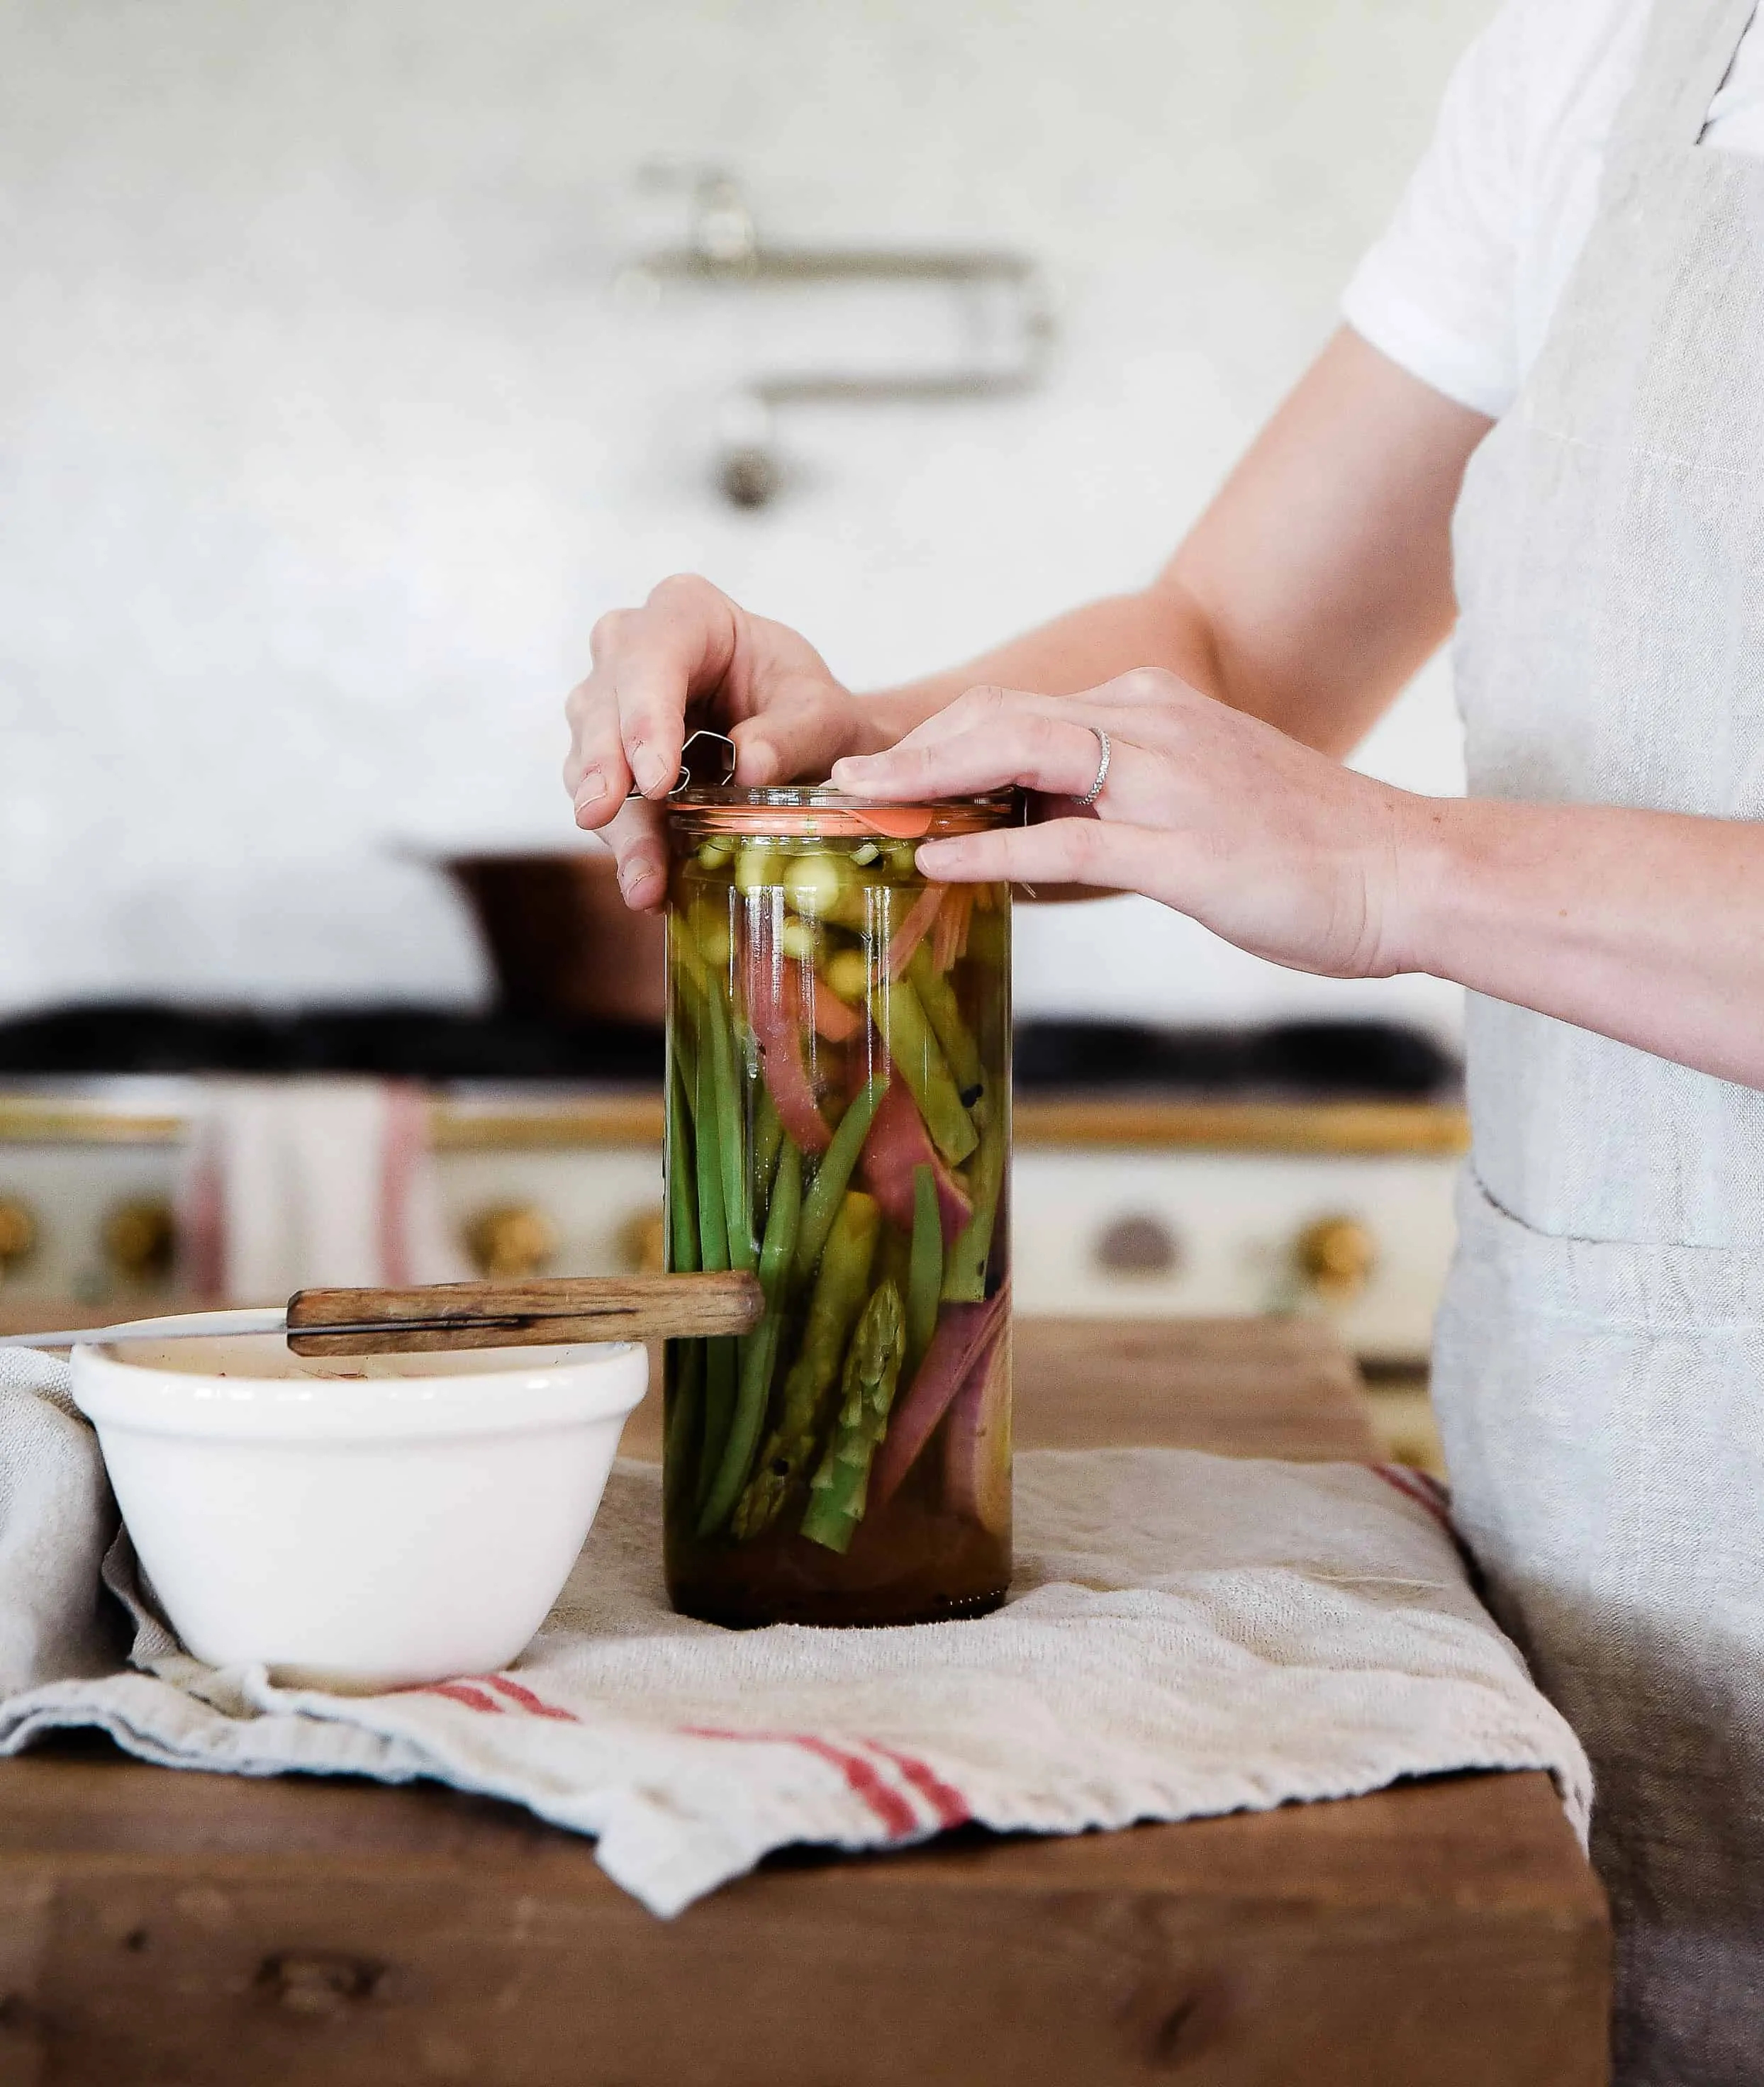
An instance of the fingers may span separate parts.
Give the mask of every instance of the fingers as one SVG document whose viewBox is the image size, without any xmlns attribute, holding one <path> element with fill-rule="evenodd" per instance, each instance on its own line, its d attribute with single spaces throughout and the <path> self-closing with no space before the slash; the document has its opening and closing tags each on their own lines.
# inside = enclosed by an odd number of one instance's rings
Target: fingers
<svg viewBox="0 0 1764 2087">
<path fill-rule="evenodd" d="M 1029 706 L 1031 698 L 994 707 L 976 707 L 964 721 L 938 735 L 922 728 L 885 753 L 843 759 L 835 765 L 832 779 L 836 787 L 851 794 L 903 800 L 971 795 L 1014 784 L 1049 796 L 1079 797 L 1090 791 L 1099 766 L 1099 742 L 1095 731 L 1069 708 L 1063 711 Z"/>
<path fill-rule="evenodd" d="M 592 672 L 566 700 L 573 744 L 564 772 L 579 826 L 592 829 L 609 826 L 634 785 L 649 798 L 664 797 L 677 778 L 687 708 L 696 697 L 719 685 L 729 669 L 739 638 L 735 605 L 707 582 L 688 575 L 662 581 L 641 609 L 614 611 L 599 620 L 591 637 Z"/>
<path fill-rule="evenodd" d="M 1160 862 L 1160 842 L 1167 853 L 1171 837 L 1143 829 L 1074 816 L 1027 827 L 1007 827 L 924 843 L 916 851 L 917 867 L 926 877 L 946 882 L 1009 882 L 1047 886 L 1074 884 L 1146 892 Z"/>
<path fill-rule="evenodd" d="M 850 744 L 852 729 L 851 698 L 837 684 L 804 675 L 767 685 L 765 708 L 730 728 L 737 752 L 734 780 L 749 787 L 764 787 L 801 779 L 823 779 Z"/>
<path fill-rule="evenodd" d="M 661 906 L 666 897 L 668 857 L 665 835 L 665 815 L 660 808 L 639 798 L 625 799 L 606 827 L 605 838 L 614 856 L 621 894 L 628 906 L 636 911 L 655 911 Z"/>
</svg>

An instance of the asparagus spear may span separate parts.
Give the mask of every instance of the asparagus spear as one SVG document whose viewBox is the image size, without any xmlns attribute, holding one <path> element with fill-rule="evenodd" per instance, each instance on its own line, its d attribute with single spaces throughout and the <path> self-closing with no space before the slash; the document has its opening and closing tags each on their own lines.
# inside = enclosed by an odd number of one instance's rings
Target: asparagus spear
<svg viewBox="0 0 1764 2087">
<path fill-rule="evenodd" d="M 698 1535 L 708 1537 L 723 1525 L 745 1486 L 765 1414 L 780 1335 L 783 1292 L 797 1231 L 801 1207 L 801 1154 L 793 1145 L 786 1144 L 780 1157 L 759 1264 L 759 1278 L 767 1308 L 759 1325 L 741 1343 L 740 1376 L 734 1409 L 720 1461 L 698 1519 Z"/>
<path fill-rule="evenodd" d="M 755 1469 L 736 1506 L 730 1527 L 739 1539 L 756 1538 L 771 1526 L 806 1475 L 815 1455 L 829 1394 L 835 1385 L 846 1346 L 865 1298 L 880 1221 L 878 1206 L 860 1191 L 846 1193 L 827 1237 L 818 1278 L 806 1313 L 798 1354 L 784 1381 L 779 1419 L 763 1445 Z"/>
<path fill-rule="evenodd" d="M 839 1410 L 829 1447 L 813 1478 L 801 1531 L 805 1537 L 839 1554 L 848 1551 L 865 1511 L 869 1470 L 876 1448 L 883 1436 L 902 1368 L 905 1332 L 900 1295 L 894 1283 L 886 1281 L 874 1291 L 857 1322 L 845 1361 Z"/>
<path fill-rule="evenodd" d="M 930 1136 L 952 1164 L 959 1164 L 976 1149 L 980 1139 L 956 1086 L 956 1082 L 912 984 L 905 978 L 891 983 L 885 978 L 871 980 L 869 1001 L 872 1015 L 884 1037 L 890 1055 L 900 1069 Z"/>
<path fill-rule="evenodd" d="M 916 1370 L 928 1347 L 935 1328 L 943 1270 L 942 1231 L 936 1179 L 932 1166 L 924 1163 L 914 1167 L 914 1209 L 906 1313 L 907 1355 L 909 1372 Z"/>
<path fill-rule="evenodd" d="M 873 1079 L 850 1103 L 819 1165 L 812 1185 L 804 1200 L 792 1272 L 792 1281 L 800 1286 L 811 1275 L 826 1244 L 873 1121 L 888 1087 L 886 1078 Z"/>
</svg>

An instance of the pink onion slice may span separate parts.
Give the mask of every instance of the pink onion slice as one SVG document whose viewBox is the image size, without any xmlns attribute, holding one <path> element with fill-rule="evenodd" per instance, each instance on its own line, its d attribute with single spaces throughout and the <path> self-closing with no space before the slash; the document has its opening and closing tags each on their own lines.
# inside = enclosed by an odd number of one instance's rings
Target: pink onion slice
<svg viewBox="0 0 1764 2087">
<path fill-rule="evenodd" d="M 942 1304 L 931 1342 L 903 1400 L 895 1408 L 871 1471 L 869 1500 L 873 1509 L 886 1504 L 899 1487 L 990 1344 L 993 1335 L 1004 1326 L 1009 1310 L 1009 1285 L 980 1304 Z"/>
<path fill-rule="evenodd" d="M 919 1165 L 930 1166 L 938 1194 L 941 1229 L 946 1248 L 953 1243 L 972 1218 L 972 1202 L 938 1150 L 897 1069 L 889 1066 L 889 1085 L 872 1125 L 860 1160 L 861 1182 L 898 1230 L 911 1234 L 914 1220 L 914 1175 Z M 888 1064 L 884 1056 L 877 1069 Z"/>
</svg>

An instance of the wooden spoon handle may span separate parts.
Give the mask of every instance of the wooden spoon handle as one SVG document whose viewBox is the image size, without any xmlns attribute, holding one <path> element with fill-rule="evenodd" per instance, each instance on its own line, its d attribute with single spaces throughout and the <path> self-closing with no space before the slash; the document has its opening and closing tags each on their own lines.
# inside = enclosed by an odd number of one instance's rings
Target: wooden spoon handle
<svg viewBox="0 0 1764 2087">
<path fill-rule="evenodd" d="M 763 1312 L 763 1295 L 754 1274 L 739 1272 L 467 1283 L 399 1289 L 310 1288 L 296 1293 L 288 1307 L 288 1344 L 297 1355 L 329 1356 L 622 1340 L 651 1340 L 736 1334 L 752 1329 Z"/>
</svg>

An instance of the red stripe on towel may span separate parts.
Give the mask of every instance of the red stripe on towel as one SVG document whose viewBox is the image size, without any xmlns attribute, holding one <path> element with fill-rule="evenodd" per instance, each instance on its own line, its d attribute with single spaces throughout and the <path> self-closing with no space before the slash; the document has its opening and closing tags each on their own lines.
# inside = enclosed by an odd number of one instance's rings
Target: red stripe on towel
<svg viewBox="0 0 1764 2087">
<path fill-rule="evenodd" d="M 568 1709 L 545 1702 L 530 1689 L 503 1675 L 493 1675 L 484 1677 L 489 1687 L 498 1691 L 532 1715 L 554 1720 L 579 1723 L 582 1721 Z"/>
<path fill-rule="evenodd" d="M 487 1691 L 472 1684 L 459 1681 L 431 1684 L 412 1692 L 434 1694 L 481 1714 L 502 1714 L 504 1708 Z"/>
<path fill-rule="evenodd" d="M 908 1837 L 919 1831 L 919 1821 L 910 1803 L 882 1778 L 875 1768 L 861 1755 L 834 1744 L 813 1735 L 771 1731 L 741 1731 L 720 1728 L 682 1727 L 688 1736 L 737 1742 L 795 1745 L 839 1770 L 848 1788 L 887 1829 L 891 1838 Z"/>
<path fill-rule="evenodd" d="M 937 1775 L 925 1761 L 873 1739 L 863 1742 L 870 1750 L 891 1761 L 899 1770 L 903 1778 L 930 1804 L 943 1829 L 950 1829 L 967 1822 L 972 1816 L 967 1801 L 959 1791 Z"/>
<path fill-rule="evenodd" d="M 1442 1494 L 1432 1480 L 1405 1466 L 1381 1463 L 1369 1467 L 1388 1485 L 1430 1514 L 1449 1534 L 1456 1534 Z"/>
</svg>

